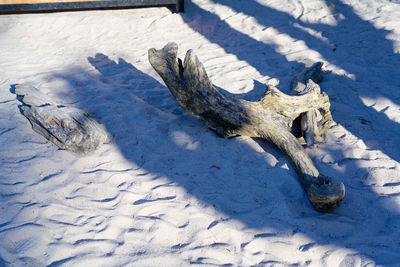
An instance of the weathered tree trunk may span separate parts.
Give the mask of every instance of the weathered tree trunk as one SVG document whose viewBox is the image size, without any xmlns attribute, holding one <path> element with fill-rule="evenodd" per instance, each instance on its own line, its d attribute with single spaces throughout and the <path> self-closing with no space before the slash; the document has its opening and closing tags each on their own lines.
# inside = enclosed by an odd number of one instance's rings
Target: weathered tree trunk
<svg viewBox="0 0 400 267">
<path fill-rule="evenodd" d="M 251 102 L 228 96 L 215 89 L 209 79 L 204 68 L 192 50 L 188 51 L 183 63 L 179 58 L 177 61 L 177 45 L 169 42 L 162 50 L 149 49 L 149 62 L 161 77 L 181 107 L 190 114 L 204 121 L 207 126 L 223 137 L 231 137 L 239 135 L 268 139 L 287 155 L 296 171 L 312 205 L 319 211 L 332 211 L 340 205 L 345 193 L 344 185 L 320 174 L 302 146 L 291 132 L 293 121 L 297 118 L 309 112 L 318 112 L 322 114 L 317 126 L 310 134 L 315 135 L 322 134 L 332 121 L 329 99 L 325 93 L 321 93 L 319 87 L 312 79 L 320 76 L 320 65 L 319 72 L 315 67 L 302 75 L 295 84 L 295 88 L 301 82 L 304 86 L 304 90 L 298 90 L 300 95 L 292 96 L 287 95 L 270 85 L 259 102 Z M 304 126 L 309 127 L 305 119 Z"/>
</svg>

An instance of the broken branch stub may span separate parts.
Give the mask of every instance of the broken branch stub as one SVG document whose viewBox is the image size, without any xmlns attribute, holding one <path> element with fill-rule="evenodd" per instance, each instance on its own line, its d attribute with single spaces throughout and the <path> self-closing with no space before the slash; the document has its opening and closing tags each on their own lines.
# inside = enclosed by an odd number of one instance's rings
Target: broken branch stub
<svg viewBox="0 0 400 267">
<path fill-rule="evenodd" d="M 322 112 L 324 115 L 323 117 L 320 110 L 310 110 L 306 112 L 301 114 L 299 119 L 300 123 L 299 127 L 301 131 L 301 134 L 304 139 L 307 146 L 313 146 L 315 138 L 323 134 L 330 125 L 332 121 L 332 118 L 329 110 L 329 106 Z M 322 80 L 322 62 L 317 62 L 312 66 L 304 70 L 295 77 L 293 81 L 291 95 L 302 95 L 306 94 L 316 86 L 319 87 L 316 83 Z"/>
<path fill-rule="evenodd" d="M 340 205 L 345 194 L 344 184 L 335 182 L 332 178 L 321 175 L 302 146 L 291 132 L 293 120 L 310 111 L 319 111 L 322 115 L 317 125 L 317 129 L 313 134 L 317 135 L 323 133 L 332 121 L 329 99 L 325 93 L 321 93 L 319 87 L 313 80 L 313 75 L 305 74 L 301 80 L 305 85 L 305 93 L 293 95 L 287 95 L 270 85 L 259 102 L 251 102 L 225 95 L 214 88 L 206 73 L 204 68 L 192 50 L 188 51 L 183 62 L 177 58 L 178 45 L 174 43 L 168 43 L 163 49 L 157 50 L 153 48 L 148 51 L 150 63 L 163 80 L 170 91 L 182 108 L 190 114 L 204 122 L 206 126 L 213 130 L 220 136 L 227 137 L 242 135 L 267 139 L 273 143 L 287 155 L 297 173 L 311 203 L 318 211 L 332 211 Z"/>
</svg>

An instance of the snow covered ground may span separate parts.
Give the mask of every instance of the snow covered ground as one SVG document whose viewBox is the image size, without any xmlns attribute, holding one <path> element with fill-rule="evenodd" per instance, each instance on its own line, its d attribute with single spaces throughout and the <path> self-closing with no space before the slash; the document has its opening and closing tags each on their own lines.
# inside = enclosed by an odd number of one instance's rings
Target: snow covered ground
<svg viewBox="0 0 400 267">
<path fill-rule="evenodd" d="M 165 8 L 12 15 L 0 15 L 0 266 L 186 266 L 190 264 L 202 266 L 399 266 L 400 255 L 400 2 L 392 0 L 241 0 L 186 0 L 185 13 L 176 14 Z M 320 87 L 330 96 L 335 124 L 329 130 L 324 140 L 308 151 L 320 172 L 345 183 L 347 192 L 342 206 L 332 213 L 319 213 L 312 208 L 290 164 L 283 154 L 265 141 L 242 137 L 222 139 L 181 109 L 148 62 L 148 48 L 161 48 L 171 40 L 179 44 L 181 58 L 188 49 L 194 49 L 216 87 L 248 100 L 256 100 L 263 94 L 266 84 L 272 83 L 288 94 L 293 76 L 317 61 L 323 61 L 325 73 Z M 20 112 L 11 86 L 17 83 L 31 84 L 64 104 L 84 109 L 105 126 L 113 141 L 91 154 L 83 156 L 60 150 L 33 131 L 27 119 Z"/>
</svg>

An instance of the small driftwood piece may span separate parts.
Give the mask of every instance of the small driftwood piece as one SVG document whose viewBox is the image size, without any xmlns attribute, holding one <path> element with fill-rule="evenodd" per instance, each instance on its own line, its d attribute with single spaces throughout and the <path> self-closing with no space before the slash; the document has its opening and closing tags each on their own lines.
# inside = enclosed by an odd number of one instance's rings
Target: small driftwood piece
<svg viewBox="0 0 400 267">
<path fill-rule="evenodd" d="M 96 150 L 101 145 L 109 141 L 109 137 L 104 126 L 95 121 L 90 115 L 76 108 L 63 106 L 55 102 L 47 95 L 41 92 L 37 89 L 31 86 L 25 85 L 15 85 L 15 93 L 21 102 L 20 108 L 22 113 L 30 122 L 33 130 L 43 136 L 61 149 L 83 154 Z"/>
<path fill-rule="evenodd" d="M 296 138 L 291 132 L 293 121 L 309 111 L 317 111 L 322 114 L 317 127 L 317 134 L 323 133 L 332 121 L 329 98 L 325 93 L 321 93 L 319 87 L 312 79 L 313 75 L 302 75 L 309 80 L 299 79 L 307 88 L 304 94 L 294 96 L 286 95 L 273 86 L 268 87 L 263 97 L 257 102 L 251 102 L 228 96 L 215 89 L 208 77 L 204 68 L 192 50 L 188 51 L 183 62 L 177 58 L 178 46 L 174 43 L 168 43 L 162 50 L 150 49 L 148 53 L 151 65 L 162 78 L 174 97 L 183 109 L 195 117 L 202 120 L 207 126 L 221 136 L 226 138 L 241 135 L 266 139 L 273 143 L 287 155 L 297 173 L 311 203 L 317 210 L 327 212 L 339 207 L 345 194 L 345 189 L 343 183 L 337 183 L 332 179 L 319 173 L 308 155 Z"/>
</svg>

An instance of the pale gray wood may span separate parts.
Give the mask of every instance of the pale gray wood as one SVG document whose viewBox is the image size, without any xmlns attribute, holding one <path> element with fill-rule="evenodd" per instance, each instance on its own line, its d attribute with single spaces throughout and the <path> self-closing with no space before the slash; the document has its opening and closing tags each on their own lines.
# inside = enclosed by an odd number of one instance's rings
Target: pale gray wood
<svg viewBox="0 0 400 267">
<path fill-rule="evenodd" d="M 292 90 L 291 95 L 302 95 L 308 93 L 309 90 L 311 90 L 310 86 L 318 86 L 316 83 L 319 82 L 322 78 L 322 62 L 318 62 L 309 68 L 307 68 L 295 77 L 293 81 L 293 86 Z M 324 131 L 318 129 L 318 122 L 323 118 L 318 110 L 310 110 L 300 115 L 300 128 L 305 141 L 307 146 L 313 146 L 315 138 L 322 134 Z M 314 83 L 309 83 L 309 80 L 313 81 Z"/>
<path fill-rule="evenodd" d="M 88 114 L 76 108 L 59 105 L 47 95 L 33 87 L 28 85 L 15 85 L 15 92 L 22 104 L 20 106 L 22 113 L 30 122 L 34 131 L 40 134 L 60 148 L 74 152 L 85 154 L 95 150 L 104 143 L 109 142 L 109 136 L 104 127 Z"/>
<path fill-rule="evenodd" d="M 302 114 L 312 110 L 318 110 L 322 112 L 320 128 L 325 129 L 332 119 L 329 109 L 330 105 L 328 96 L 320 91 L 320 87 L 309 78 L 306 85 L 307 89 L 306 93 L 294 96 L 284 94 L 274 87 L 270 85 L 259 102 L 251 102 L 229 96 L 215 89 L 208 77 L 204 68 L 192 50 L 187 51 L 184 62 L 177 58 L 178 45 L 174 43 L 168 43 L 163 49 L 157 50 L 153 48 L 149 50 L 149 60 L 152 66 L 161 77 L 172 94 L 183 109 L 193 116 L 203 121 L 211 129 L 221 136 L 230 137 L 241 135 L 264 138 L 272 142 L 287 155 L 297 173 L 310 201 L 318 211 L 332 211 L 340 205 L 345 194 L 345 189 L 343 183 L 339 183 L 328 177 L 321 175 L 302 146 L 290 131 L 294 120 Z"/>
</svg>

